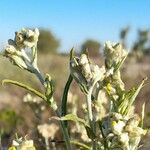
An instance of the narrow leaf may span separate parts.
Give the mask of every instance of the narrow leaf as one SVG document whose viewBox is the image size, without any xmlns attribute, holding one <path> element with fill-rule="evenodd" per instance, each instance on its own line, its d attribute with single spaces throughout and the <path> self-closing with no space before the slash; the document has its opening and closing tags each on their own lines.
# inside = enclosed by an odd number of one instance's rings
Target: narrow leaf
<svg viewBox="0 0 150 150">
<path fill-rule="evenodd" d="M 74 48 L 72 48 L 70 52 L 70 60 L 72 60 L 74 56 Z"/>
<path fill-rule="evenodd" d="M 87 132 L 87 136 L 91 139 L 95 139 L 96 137 L 96 136 L 93 131 L 89 126 L 85 126 L 86 132 Z"/>
<path fill-rule="evenodd" d="M 135 99 L 139 93 L 144 84 L 145 80 L 147 80 L 147 78 L 144 78 L 141 83 L 136 89 L 132 90 L 132 92 L 127 94 L 129 94 L 129 97 L 127 98 L 129 101 L 128 105 L 124 113 L 127 114 L 128 112 L 128 111 L 132 105 L 135 100 Z"/>
<path fill-rule="evenodd" d="M 85 126 L 89 127 L 89 126 L 85 120 L 80 118 L 77 116 L 73 114 L 68 114 L 60 118 L 60 120 L 65 120 L 63 121 L 68 120 L 81 123 L 82 124 Z"/>
<path fill-rule="evenodd" d="M 61 116 L 65 116 L 67 113 L 67 102 L 68 92 L 71 84 L 73 80 L 73 78 L 70 74 L 69 77 L 64 89 L 62 100 L 61 107 Z"/>
<path fill-rule="evenodd" d="M 145 101 L 142 106 L 141 121 L 141 123 L 140 125 L 143 129 L 143 125 L 145 113 Z"/>
<path fill-rule="evenodd" d="M 29 86 L 24 84 L 17 81 L 7 79 L 3 79 L 5 80 L 2 80 L 2 84 L 3 86 L 6 82 L 7 83 L 11 84 L 16 85 L 29 91 L 41 98 L 46 101 L 46 98 L 43 94 L 36 90 L 31 87 L 29 87 Z"/>
<path fill-rule="evenodd" d="M 83 143 L 73 140 L 72 139 L 71 143 L 79 146 L 84 150 L 93 150 L 91 148 Z"/>
</svg>

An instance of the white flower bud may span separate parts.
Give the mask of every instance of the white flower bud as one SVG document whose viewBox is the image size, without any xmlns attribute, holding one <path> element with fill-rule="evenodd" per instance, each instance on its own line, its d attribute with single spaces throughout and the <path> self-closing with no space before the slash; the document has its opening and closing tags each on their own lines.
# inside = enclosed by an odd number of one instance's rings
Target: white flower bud
<svg viewBox="0 0 150 150">
<path fill-rule="evenodd" d="M 123 133 L 118 136 L 118 140 L 123 144 L 123 146 L 127 147 L 129 143 L 129 137 L 127 132 L 125 132 Z"/>
<path fill-rule="evenodd" d="M 111 69 L 113 66 L 114 68 L 118 67 L 118 64 L 124 60 L 124 57 L 125 59 L 127 55 L 127 51 L 123 49 L 122 45 L 118 43 L 113 43 L 109 41 L 105 43 L 105 54 L 106 60 L 105 64 L 106 62 L 106 67 L 107 69 Z"/>
<path fill-rule="evenodd" d="M 88 58 L 86 54 L 82 54 L 80 57 L 79 62 L 80 65 L 83 65 L 89 63 Z"/>
<path fill-rule="evenodd" d="M 100 68 L 96 65 L 90 63 L 88 58 L 86 54 L 82 54 L 80 58 L 74 57 L 70 60 L 70 70 L 71 74 L 76 81 L 80 86 L 81 90 L 86 93 L 87 93 L 91 85 L 92 86 L 94 84 L 98 81 L 104 78 L 105 67 L 104 69 L 104 67 Z"/>
<path fill-rule="evenodd" d="M 121 134 L 125 125 L 126 124 L 122 121 L 117 121 L 119 122 L 113 121 L 112 122 L 112 130 L 114 134 L 119 135 Z"/>
<path fill-rule="evenodd" d="M 28 147 L 32 147 L 33 145 L 33 140 L 27 140 L 23 142 L 23 146 Z"/>
<path fill-rule="evenodd" d="M 8 45 L 5 49 L 5 55 L 6 53 L 10 54 L 14 54 L 16 52 L 16 48 L 12 45 Z"/>
<path fill-rule="evenodd" d="M 20 32 L 16 32 L 15 38 L 15 42 L 18 49 L 23 49 L 27 47 L 28 48 L 33 48 L 31 47 L 36 46 L 38 39 L 39 34 L 39 30 L 36 28 L 35 30 L 31 30 L 23 28 Z"/>
</svg>

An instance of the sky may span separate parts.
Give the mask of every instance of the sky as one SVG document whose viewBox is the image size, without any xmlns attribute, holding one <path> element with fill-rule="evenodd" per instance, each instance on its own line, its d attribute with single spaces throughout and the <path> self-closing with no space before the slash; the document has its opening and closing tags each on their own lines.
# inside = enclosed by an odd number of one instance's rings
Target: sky
<svg viewBox="0 0 150 150">
<path fill-rule="evenodd" d="M 129 35 L 129 45 L 136 37 L 136 32 L 138 28 L 142 29 L 150 27 L 150 1 L 148 0 L 142 1 L 144 0 L 0 0 L 0 45 L 3 46 L 7 41 L 7 39 L 14 37 L 14 32 L 19 30 L 23 27 L 31 27 L 29 28 L 42 27 L 48 29 L 59 39 L 61 43 L 60 52 L 66 52 L 70 50 L 70 48 L 74 47 L 79 50 L 81 44 L 87 39 L 92 39 L 97 40 L 100 42 L 104 42 L 109 40 L 116 42 L 119 40 L 119 30 L 127 25 L 131 25 L 131 31 Z"/>
</svg>

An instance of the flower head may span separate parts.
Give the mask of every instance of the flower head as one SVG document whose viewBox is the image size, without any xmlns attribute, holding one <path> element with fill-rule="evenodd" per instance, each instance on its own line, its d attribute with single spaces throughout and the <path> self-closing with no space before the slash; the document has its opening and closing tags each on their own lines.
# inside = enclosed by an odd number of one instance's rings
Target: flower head
<svg viewBox="0 0 150 150">
<path fill-rule="evenodd" d="M 113 121 L 112 122 L 112 132 L 115 134 L 120 135 L 122 132 L 125 125 L 126 124 L 122 121 L 117 121 L 119 122 Z"/>
<path fill-rule="evenodd" d="M 38 29 L 31 30 L 27 29 L 23 29 L 20 31 L 15 33 L 15 37 L 14 40 L 10 39 L 9 41 L 8 39 L 8 45 L 6 47 L 4 51 L 4 56 L 8 58 L 14 65 L 16 65 L 21 68 L 29 71 L 33 73 L 36 70 L 38 70 L 37 65 L 37 44 L 39 33 Z M 31 49 L 31 52 L 29 54 L 26 49 L 26 48 Z"/>
<path fill-rule="evenodd" d="M 18 138 L 20 139 L 13 140 L 12 145 L 9 149 L 10 150 L 36 150 L 36 148 L 34 146 L 33 140 L 28 140 L 25 138 Z"/>
<path fill-rule="evenodd" d="M 100 68 L 99 69 L 98 65 L 92 64 L 89 60 L 88 56 L 85 54 L 81 54 L 81 56 L 79 57 L 72 57 L 70 61 L 70 70 L 71 74 L 76 81 L 80 86 L 82 91 L 87 92 L 91 85 L 92 85 L 98 81 L 103 79 L 104 77 L 105 68 L 104 67 Z"/>
<path fill-rule="evenodd" d="M 104 50 L 105 58 L 105 64 L 107 69 L 111 69 L 112 68 L 117 69 L 119 66 L 120 68 L 120 66 L 126 57 L 127 55 L 127 51 L 124 49 L 123 48 L 121 44 L 117 43 L 112 43 L 109 41 L 105 43 L 105 50 L 104 48 L 105 52 Z"/>
<path fill-rule="evenodd" d="M 38 40 L 39 32 L 39 30 L 37 28 L 33 30 L 31 30 L 23 28 L 21 31 L 17 32 L 15 32 L 15 39 L 14 41 L 17 47 L 17 48 L 21 49 L 24 48 L 22 49 L 26 48 L 30 48 L 36 45 Z"/>
<path fill-rule="evenodd" d="M 129 136 L 127 132 L 126 132 L 122 133 L 122 134 L 118 136 L 118 140 L 120 141 L 124 148 L 127 147 L 128 147 L 129 143 Z"/>
<path fill-rule="evenodd" d="M 54 139 L 55 135 L 59 128 L 56 124 L 52 123 L 53 124 L 48 124 L 38 125 L 38 127 L 37 127 L 40 134 L 45 138 L 49 138 Z"/>
</svg>

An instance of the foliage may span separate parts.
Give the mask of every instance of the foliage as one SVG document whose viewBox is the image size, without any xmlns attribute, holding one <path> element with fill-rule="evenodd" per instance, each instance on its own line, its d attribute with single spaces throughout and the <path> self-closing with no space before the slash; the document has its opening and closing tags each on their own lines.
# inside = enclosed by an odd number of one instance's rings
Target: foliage
<svg viewBox="0 0 150 150">
<path fill-rule="evenodd" d="M 125 47 L 126 47 L 126 42 L 127 36 L 129 32 L 130 28 L 128 25 L 127 27 L 126 27 L 122 29 L 121 29 L 120 33 L 120 37 L 122 45 Z"/>
<path fill-rule="evenodd" d="M 15 112 L 15 111 L 8 109 L 4 109 L 0 111 L 0 129 L 2 130 L 3 134 L 9 134 L 14 131 L 14 128 L 15 130 L 17 124 L 20 119 L 20 118 Z"/>
<path fill-rule="evenodd" d="M 148 43 L 149 37 L 149 30 L 139 30 L 138 33 L 138 38 L 136 42 L 134 43 L 133 47 L 133 51 L 142 51 L 143 49 L 143 52 L 146 48 L 146 44 Z"/>
<path fill-rule="evenodd" d="M 140 58 L 144 55 L 142 54 L 149 54 L 150 52 L 150 47 L 149 43 L 150 37 L 150 30 L 148 29 L 138 29 L 137 32 L 137 37 L 133 43 L 130 48 L 131 50 L 131 55 L 132 53 L 135 57 L 136 55 L 136 58 Z M 120 40 L 122 44 L 126 49 L 127 46 L 127 37 L 129 33 L 130 29 L 130 27 L 128 26 L 126 27 L 121 29 L 119 34 Z"/>
<path fill-rule="evenodd" d="M 57 51 L 60 45 L 60 41 L 59 40 L 55 38 L 54 34 L 48 30 L 45 29 L 41 29 L 40 32 L 38 45 L 37 45 L 39 52 L 44 53 L 57 53 Z"/>
<path fill-rule="evenodd" d="M 87 40 L 82 44 L 81 48 L 81 52 L 85 52 L 83 51 L 88 50 L 90 56 L 99 56 L 100 52 L 100 49 L 101 45 L 98 41 L 90 39 L 88 40 Z"/>
</svg>

